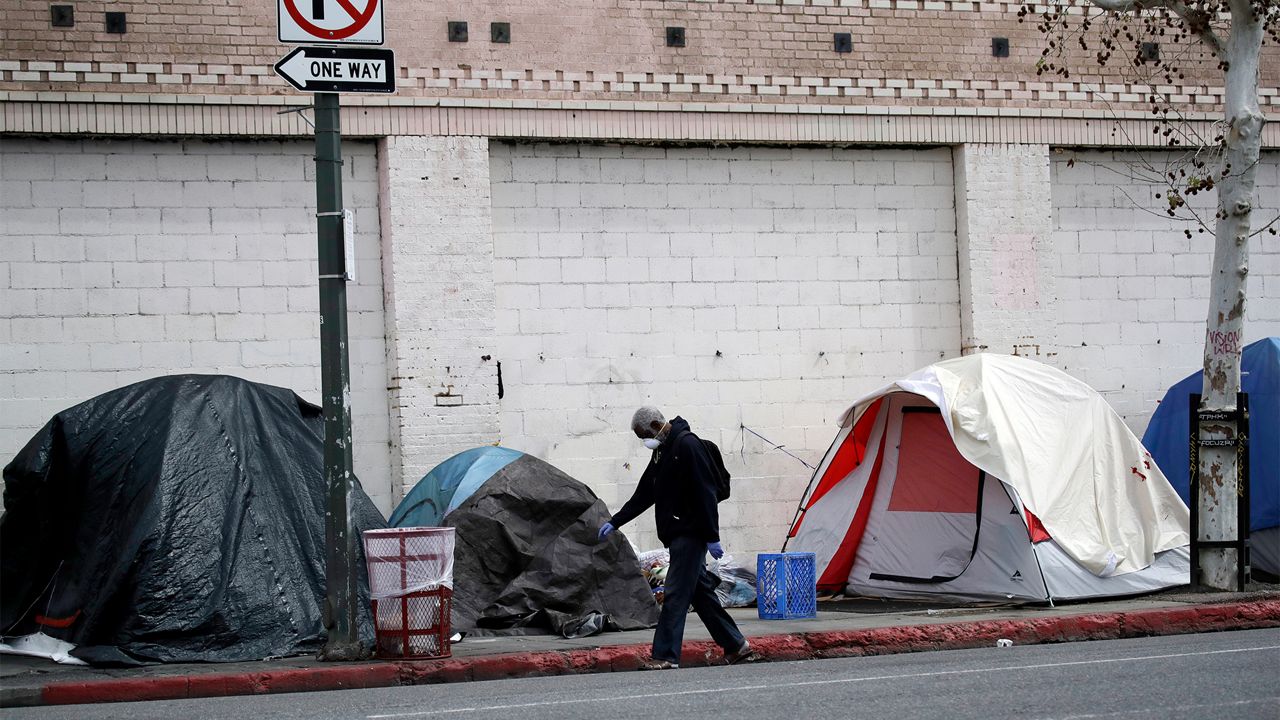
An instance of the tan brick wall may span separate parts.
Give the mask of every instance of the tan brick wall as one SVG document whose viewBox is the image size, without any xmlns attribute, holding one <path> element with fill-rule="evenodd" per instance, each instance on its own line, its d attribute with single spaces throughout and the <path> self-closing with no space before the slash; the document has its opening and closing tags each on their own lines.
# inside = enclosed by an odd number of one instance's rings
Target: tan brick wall
<svg viewBox="0 0 1280 720">
<path fill-rule="evenodd" d="M 400 96 L 411 97 L 737 102 L 817 104 L 1030 107 L 1138 107 L 1145 88 L 1118 72 L 1103 74 L 1086 61 L 1068 83 L 1036 77 L 1033 65 L 1043 44 L 1032 25 L 1017 23 L 1017 3 L 942 2 L 913 0 L 781 0 L 750 2 L 727 0 L 555 0 L 426 3 L 401 0 L 387 6 L 387 45 L 398 53 Z M 225 5 L 188 1 L 151 3 L 77 2 L 74 29 L 51 28 L 47 0 L 8 0 L 7 24 L 0 31 L 0 90 L 25 90 L 295 95 L 269 68 L 286 50 L 276 39 L 275 3 L 266 1 Z M 1208 59 L 1192 65 L 1174 95 L 1188 107 L 1212 111 L 1221 96 L 1221 77 Z M 1280 51 L 1268 46 L 1263 65 L 1264 103 L 1280 105 Z M 124 35 L 105 34 L 102 15 L 107 9 L 128 12 L 129 31 Z M 467 20 L 471 38 L 466 44 L 446 42 L 446 21 Z M 687 27 L 686 48 L 665 48 L 663 30 L 668 24 Z M 489 42 L 489 22 L 511 22 L 512 42 L 506 45 Z M 832 50 L 833 32 L 851 32 L 854 52 L 839 55 Z M 991 58 L 990 38 L 1009 37 L 1011 58 Z"/>
</svg>

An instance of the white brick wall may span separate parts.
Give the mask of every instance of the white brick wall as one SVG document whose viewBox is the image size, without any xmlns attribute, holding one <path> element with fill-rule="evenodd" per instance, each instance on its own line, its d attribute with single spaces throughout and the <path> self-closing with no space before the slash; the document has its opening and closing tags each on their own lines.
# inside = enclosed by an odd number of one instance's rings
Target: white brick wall
<svg viewBox="0 0 1280 720">
<path fill-rule="evenodd" d="M 226 373 L 290 388 L 311 401 L 319 403 L 318 316 L 312 146 L 306 142 L 258 142 L 43 140 L 0 138 L 0 418 L 0 457 L 6 462 L 57 411 L 111 389 L 154 376 L 178 373 Z M 371 497 L 385 513 L 393 501 L 389 477 L 388 432 L 375 153 L 372 143 L 344 142 L 346 198 L 356 214 L 359 283 L 348 287 L 356 470 Z"/>
<path fill-rule="evenodd" d="M 1139 435 L 1144 431 L 1152 412 L 1168 386 L 1202 367 L 1213 240 L 1211 231 L 1186 239 L 1182 231 L 1187 225 L 1134 207 L 1135 200 L 1149 208 L 1159 206 L 1154 194 L 1161 190 L 1133 181 L 1131 166 L 1139 157 L 1127 152 L 1069 151 L 1053 155 L 1053 238 L 1059 261 L 1058 365 L 1100 391 Z M 1251 266 L 1247 284 L 1245 343 L 1280 334 L 1280 239 L 1265 232 L 1250 240 Z M 1255 225 L 1276 216 L 1280 208 L 1280 152 L 1265 153 L 1258 169 Z M 1153 161 L 1158 169 L 1163 162 L 1158 156 Z M 1206 215 L 1212 223 L 1212 205 Z M 1066 165 L 1074 157 L 1074 168 Z"/>
<path fill-rule="evenodd" d="M 1039 336 L 1043 358 L 1098 388 L 1139 433 L 1166 386 L 1197 368 L 1201 356 L 1211 239 L 1184 239 L 1181 226 L 1133 208 L 1126 196 L 1151 197 L 1121 174 L 1126 155 L 1096 152 L 1048 155 L 1044 147 L 970 146 L 956 150 L 709 148 L 574 145 L 514 145 L 477 138 L 395 137 L 380 145 L 347 141 L 346 192 L 357 214 L 359 283 L 349 288 L 357 472 L 383 511 L 435 463 L 462 449 L 497 441 L 544 457 L 589 484 L 615 509 L 630 495 L 646 455 L 625 426 L 634 407 L 647 401 L 684 416 L 723 448 L 736 479 L 734 499 L 722 507 L 726 539 L 739 554 L 777 549 L 809 471 L 739 428 L 743 423 L 814 463 L 832 440 L 834 418 L 856 395 L 974 343 L 1005 353 Z M 311 147 L 307 142 L 181 142 L 5 139 L 0 140 L 0 455 L 6 461 L 53 412 L 106 390 L 147 377 L 174 372 L 227 372 L 292 388 L 317 401 L 317 309 Z M 1247 340 L 1280 333 L 1280 243 L 1266 234 L 1253 238 Z M 1280 154 L 1270 153 L 1259 168 L 1260 217 L 1274 216 L 1280 192 Z M 631 533 L 642 548 L 658 543 L 647 517 Z M 499 361 L 506 394 L 497 398 Z M 1017 294 L 1034 283 L 1034 302 Z"/>
<path fill-rule="evenodd" d="M 722 528 L 732 552 L 777 551 L 810 473 L 801 464 L 738 429 L 743 423 L 815 464 L 833 439 L 835 417 L 857 396 L 911 369 L 957 353 L 960 345 L 951 156 L 950 150 L 715 149 L 491 144 L 497 347 L 506 392 L 501 404 L 502 443 L 541 456 L 593 487 L 614 510 L 630 495 L 647 455 L 627 428 L 633 408 L 648 401 L 689 419 L 696 431 L 718 442 L 735 477 L 734 498 L 721 506 Z M 658 543 L 647 517 L 628 532 L 645 549 Z"/>
<path fill-rule="evenodd" d="M 382 236 L 386 297 L 386 328 L 392 431 L 391 437 L 393 481 L 407 490 L 440 461 L 458 452 L 498 441 L 496 360 L 493 344 L 494 303 L 493 242 L 490 224 L 488 139 L 469 137 L 391 137 L 380 144 Z"/>
<path fill-rule="evenodd" d="M 1051 184 L 1048 146 L 964 144 L 955 148 L 959 276 L 963 351 L 1014 354 L 1052 363 L 1056 353 L 1055 341 L 1057 256 L 1052 241 L 1052 219 L 1046 209 L 1050 206 Z"/>
</svg>

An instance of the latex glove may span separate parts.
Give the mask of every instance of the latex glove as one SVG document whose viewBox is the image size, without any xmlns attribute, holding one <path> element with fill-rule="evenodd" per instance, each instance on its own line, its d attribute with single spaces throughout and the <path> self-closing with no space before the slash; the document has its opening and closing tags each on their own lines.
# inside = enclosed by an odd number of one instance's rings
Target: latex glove
<svg viewBox="0 0 1280 720">
<path fill-rule="evenodd" d="M 713 558 L 718 560 L 723 557 L 724 553 L 721 543 L 717 541 L 718 542 L 712 542 L 707 544 L 707 549 Z"/>
<path fill-rule="evenodd" d="M 605 540 L 608 536 L 614 532 L 616 528 L 610 522 L 606 522 L 599 528 L 598 539 L 601 541 Z"/>
</svg>

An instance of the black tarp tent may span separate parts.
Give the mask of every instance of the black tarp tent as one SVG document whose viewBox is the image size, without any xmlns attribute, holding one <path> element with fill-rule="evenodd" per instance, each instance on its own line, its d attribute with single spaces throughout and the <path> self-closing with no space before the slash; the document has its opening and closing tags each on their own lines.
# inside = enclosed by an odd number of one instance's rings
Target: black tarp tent
<svg viewBox="0 0 1280 720">
<path fill-rule="evenodd" d="M 5 514 L 0 522 L 0 632 L 9 637 L 40 631 L 77 645 L 74 655 L 97 663 L 240 661 L 313 652 L 323 643 L 322 609 L 325 591 L 325 484 L 322 461 L 322 411 L 288 390 L 226 376 L 184 375 L 157 378 L 112 391 L 56 414 L 3 470 Z M 381 515 L 356 482 L 350 503 L 358 530 L 386 527 Z M 373 640 L 364 564 L 361 557 L 360 632 L 371 648 Z"/>
<path fill-rule="evenodd" d="M 632 630 L 655 626 L 658 609 L 634 552 L 619 533 L 602 543 L 597 540 L 598 528 L 611 516 L 606 506 L 588 487 L 539 458 L 506 448 L 486 447 L 463 452 L 438 465 L 415 486 L 390 518 L 396 527 L 443 525 L 456 528 L 452 628 L 477 634 L 515 634 L 554 633 L 573 638 L 604 630 Z"/>
</svg>

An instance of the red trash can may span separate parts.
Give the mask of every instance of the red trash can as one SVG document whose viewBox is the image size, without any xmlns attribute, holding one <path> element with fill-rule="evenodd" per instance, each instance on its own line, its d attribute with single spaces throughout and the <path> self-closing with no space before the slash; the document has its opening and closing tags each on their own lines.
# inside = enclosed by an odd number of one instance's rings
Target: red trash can
<svg viewBox="0 0 1280 720">
<path fill-rule="evenodd" d="M 363 538 L 376 634 L 376 654 L 385 657 L 428 659 L 450 657 L 452 578 L 455 536 L 453 528 L 411 527 L 364 531 Z"/>
</svg>

